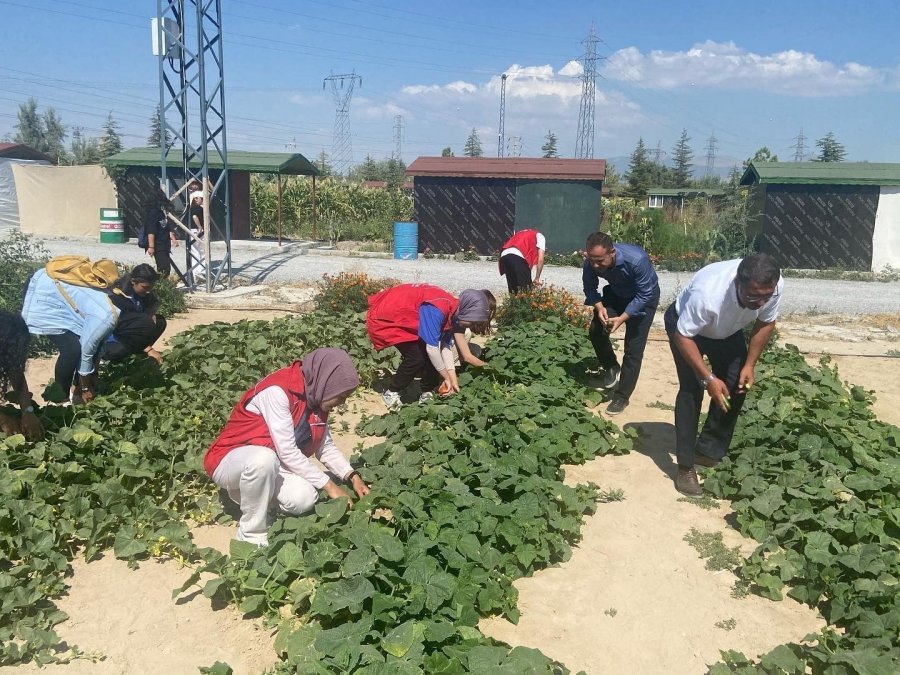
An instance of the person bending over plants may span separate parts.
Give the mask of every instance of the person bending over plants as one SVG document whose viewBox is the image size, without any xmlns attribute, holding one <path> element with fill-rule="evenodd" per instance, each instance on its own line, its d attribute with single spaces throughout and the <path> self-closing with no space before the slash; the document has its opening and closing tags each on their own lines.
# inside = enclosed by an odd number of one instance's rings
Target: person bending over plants
<svg viewBox="0 0 900 675">
<path fill-rule="evenodd" d="M 4 395 L 11 389 L 14 393 L 21 411 L 21 417 L 17 419 L 0 412 L 0 430 L 7 434 L 24 433 L 29 440 L 40 440 L 43 436 L 43 428 L 34 411 L 32 399 L 25 376 L 25 371 L 30 337 L 27 325 L 20 315 L 0 309 L 0 395 Z"/>
<path fill-rule="evenodd" d="M 693 465 L 716 466 L 727 453 L 747 391 L 753 385 L 755 364 L 775 330 L 784 282 L 775 259 L 765 254 L 755 254 L 744 258 L 710 264 L 700 270 L 664 314 L 665 325 L 679 380 L 675 409 L 677 475 L 675 481 L 676 490 L 688 496 L 699 496 L 704 494 Z M 708 415 L 698 437 L 697 430 L 704 389 L 711 399 Z M 742 329 L 754 322 L 748 346 Z"/>
<path fill-rule="evenodd" d="M 635 244 L 615 243 L 607 233 L 596 232 L 589 235 L 586 244 L 586 258 L 583 265 L 583 284 L 586 306 L 593 306 L 593 317 L 589 330 L 589 337 L 600 365 L 604 368 L 600 387 L 606 389 L 614 389 L 611 402 L 606 409 L 607 414 L 615 415 L 624 411 L 636 386 L 649 333 L 659 303 L 660 293 L 657 275 L 646 251 Z M 624 353 L 620 369 L 610 338 L 624 324 L 625 328 Z M 598 289 L 601 278 L 606 282 L 601 295 Z"/>
<path fill-rule="evenodd" d="M 502 247 L 498 263 L 500 275 L 506 277 L 509 293 L 514 294 L 531 288 L 533 284 L 539 284 L 544 264 L 546 244 L 545 236 L 536 230 L 532 229 L 526 229 L 518 232 L 508 239 Z M 531 276 L 531 269 L 535 267 L 535 276 L 533 282 Z"/>
<path fill-rule="evenodd" d="M 32 276 L 27 285 L 22 314 L 31 334 L 46 335 L 59 351 L 54 371 L 55 380 L 73 403 L 88 402 L 94 398 L 97 388 L 97 373 L 96 366 L 103 343 L 116 326 L 120 310 L 113 304 L 107 290 L 64 282 L 51 277 L 46 269 L 40 269 Z M 104 261 L 109 264 L 107 285 L 119 277 L 112 261 Z"/>
<path fill-rule="evenodd" d="M 143 352 L 150 358 L 161 364 L 162 356 L 153 346 L 168 326 L 165 317 L 157 313 L 159 302 L 152 293 L 154 286 L 161 276 L 150 265 L 143 263 L 137 265 L 116 283 L 110 296 L 113 303 L 120 311 L 115 330 L 107 339 L 102 357 L 112 360 L 119 360 L 131 354 Z"/>
<path fill-rule="evenodd" d="M 438 395 L 447 396 L 460 391 L 454 363 L 453 347 L 455 343 L 463 361 L 474 366 L 483 366 L 484 362 L 471 352 L 464 331 L 489 322 L 496 308 L 496 300 L 489 291 L 469 289 L 462 292 L 458 299 L 438 287 L 425 284 L 401 284 L 370 296 L 366 320 L 367 332 L 376 350 L 380 351 L 394 345 L 401 353 L 401 362 L 382 398 L 389 409 L 401 405 L 400 393 L 405 390 L 416 376 L 421 374 L 423 392 L 420 402 L 433 396 L 433 388 L 438 387 Z"/>
<path fill-rule="evenodd" d="M 295 516 L 314 508 L 320 488 L 331 498 L 350 498 L 349 494 L 310 460 L 314 456 L 345 484 L 351 485 L 358 498 L 368 494 L 370 489 L 337 448 L 328 429 L 328 414 L 342 404 L 359 384 L 359 377 L 348 354 L 337 347 L 314 350 L 300 360 L 265 377 L 243 394 L 218 437 L 204 455 L 204 468 L 217 486 L 224 489 L 241 510 L 236 539 L 267 546 L 268 512 L 271 506 Z"/>
</svg>

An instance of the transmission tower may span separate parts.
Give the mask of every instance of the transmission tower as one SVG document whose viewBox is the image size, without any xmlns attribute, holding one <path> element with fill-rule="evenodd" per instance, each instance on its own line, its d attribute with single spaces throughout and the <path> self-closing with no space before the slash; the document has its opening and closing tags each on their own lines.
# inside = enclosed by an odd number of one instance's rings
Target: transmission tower
<svg viewBox="0 0 900 675">
<path fill-rule="evenodd" d="M 806 144 L 806 139 L 802 127 L 801 128 L 799 134 L 795 139 L 794 152 L 794 162 L 801 162 L 805 161 Z"/>
<path fill-rule="evenodd" d="M 332 161 L 336 173 L 346 177 L 352 164 L 352 143 L 351 139 L 349 109 L 354 89 L 357 82 L 362 86 L 362 78 L 354 73 L 349 74 L 331 75 L 325 78 L 323 82 L 323 90 L 330 81 L 335 107 L 335 118 L 333 136 Z"/>
<path fill-rule="evenodd" d="M 498 157 L 504 157 L 505 122 L 505 108 L 506 84 L 508 75 L 505 73 L 501 75 L 501 86 L 500 111 L 498 137 Z"/>
<path fill-rule="evenodd" d="M 395 160 L 402 162 L 402 134 L 404 123 L 403 115 L 395 115 L 393 119 L 393 133 L 395 149 Z"/>
<path fill-rule="evenodd" d="M 575 158 L 592 159 L 594 155 L 594 123 L 595 115 L 597 48 L 599 39 L 596 35 L 593 22 L 589 34 L 582 43 L 586 46 L 582 62 L 583 67 L 582 82 L 582 89 L 576 143 Z"/>
<path fill-rule="evenodd" d="M 182 224 L 189 223 L 189 199 L 185 188 L 194 181 L 198 181 L 204 194 L 204 225 L 205 237 L 201 239 L 185 230 L 188 239 L 204 250 L 206 272 L 204 282 L 207 292 L 211 292 L 223 276 L 227 286 L 231 286 L 231 213 L 226 132 L 221 0 L 157 0 L 157 16 L 152 22 L 153 54 L 158 57 L 160 126 L 160 162 L 161 184 L 170 197 L 182 197 L 183 203 Z M 223 259 L 214 272 L 210 255 L 210 242 L 214 237 L 224 241 L 226 251 Z M 191 271 L 191 246 L 186 246 L 185 283 L 197 284 Z M 224 215 L 218 215 L 215 206 L 224 202 Z M 218 173 L 213 181 L 210 172 L 211 164 Z M 171 170 L 170 161 L 178 166 L 178 170 Z M 170 132 L 172 141 L 166 140 Z"/>
<path fill-rule="evenodd" d="M 663 156 L 667 154 L 666 151 L 661 148 L 661 141 L 658 141 L 656 148 L 652 151 L 654 160 L 653 158 L 654 163 L 659 165 Z"/>
<path fill-rule="evenodd" d="M 708 178 L 712 176 L 714 172 L 717 146 L 718 142 L 713 131 L 708 139 L 706 147 L 706 165 L 705 176 Z"/>
<path fill-rule="evenodd" d="M 509 146 L 510 146 L 508 155 L 511 157 L 521 157 L 523 150 L 523 144 L 521 136 L 509 136 Z"/>
</svg>

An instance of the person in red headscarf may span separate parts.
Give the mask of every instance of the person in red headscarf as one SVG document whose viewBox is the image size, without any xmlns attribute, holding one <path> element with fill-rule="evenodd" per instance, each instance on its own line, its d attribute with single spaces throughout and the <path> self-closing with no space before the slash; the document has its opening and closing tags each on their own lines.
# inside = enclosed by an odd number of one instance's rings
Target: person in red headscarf
<svg viewBox="0 0 900 675">
<path fill-rule="evenodd" d="M 350 498 L 349 494 L 310 459 L 316 457 L 344 484 L 350 485 L 359 498 L 369 493 L 369 488 L 332 441 L 327 425 L 329 413 L 342 404 L 359 384 L 359 378 L 348 353 L 338 348 L 322 348 L 260 380 L 242 396 L 221 432 L 204 456 L 204 468 L 217 486 L 226 490 L 230 499 L 239 505 L 241 512 L 236 539 L 267 546 L 268 510 L 273 506 L 288 514 L 297 515 L 313 509 L 320 488 L 331 498 Z"/>
</svg>

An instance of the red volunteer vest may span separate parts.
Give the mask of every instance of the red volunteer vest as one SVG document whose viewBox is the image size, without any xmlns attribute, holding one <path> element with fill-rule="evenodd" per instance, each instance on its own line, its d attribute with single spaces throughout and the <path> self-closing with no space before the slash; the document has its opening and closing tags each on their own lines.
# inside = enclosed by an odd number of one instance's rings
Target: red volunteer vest
<svg viewBox="0 0 900 675">
<path fill-rule="evenodd" d="M 516 233 L 501 247 L 501 252 L 508 248 L 517 248 L 522 254 L 528 265 L 529 269 L 533 268 L 537 263 L 538 256 L 537 241 L 537 235 L 538 231 L 534 229 L 526 229 Z M 500 275 L 504 275 L 505 271 L 502 256 L 499 261 L 499 267 Z"/>
<path fill-rule="evenodd" d="M 297 445 L 306 456 L 312 456 L 319 450 L 324 440 L 327 417 L 322 418 L 307 408 L 301 361 L 295 361 L 289 366 L 274 372 L 261 380 L 244 394 L 234 408 L 228 421 L 205 455 L 203 463 L 207 474 L 211 477 L 224 456 L 234 448 L 249 445 L 258 445 L 275 450 L 275 446 L 264 418 L 260 415 L 247 410 L 247 405 L 257 393 L 271 386 L 276 386 L 284 390 L 288 397 Z"/>
<path fill-rule="evenodd" d="M 421 305 L 426 303 L 434 305 L 444 314 L 445 318 L 442 330 L 446 331 L 450 330 L 452 319 L 458 308 L 458 299 L 438 287 L 426 284 L 402 284 L 382 291 L 368 298 L 369 307 L 366 318 L 367 331 L 374 348 L 379 351 L 394 345 L 418 340 L 419 317 L 418 312 Z"/>
</svg>

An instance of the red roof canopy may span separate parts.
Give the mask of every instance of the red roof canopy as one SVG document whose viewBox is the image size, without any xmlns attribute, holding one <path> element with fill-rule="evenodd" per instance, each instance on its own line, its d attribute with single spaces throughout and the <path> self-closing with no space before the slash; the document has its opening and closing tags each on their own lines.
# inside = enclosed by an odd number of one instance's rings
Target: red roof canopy
<svg viewBox="0 0 900 675">
<path fill-rule="evenodd" d="M 28 160 L 34 160 L 52 162 L 52 158 L 39 151 L 24 144 L 12 143 L 0 143 L 0 158 L 8 158 Z"/>
<path fill-rule="evenodd" d="M 601 159 L 526 158 L 442 157 L 418 157 L 406 170 L 406 174 L 412 176 L 502 178 L 528 178 L 533 179 L 599 181 L 605 178 L 606 161 Z"/>
</svg>

